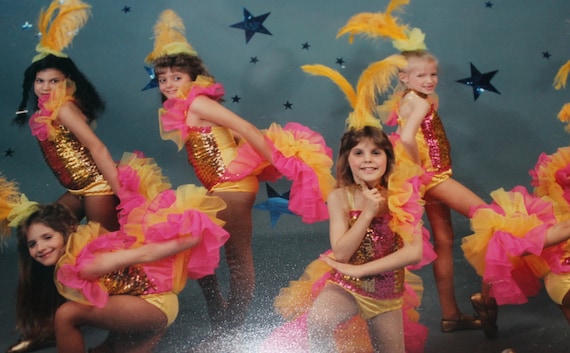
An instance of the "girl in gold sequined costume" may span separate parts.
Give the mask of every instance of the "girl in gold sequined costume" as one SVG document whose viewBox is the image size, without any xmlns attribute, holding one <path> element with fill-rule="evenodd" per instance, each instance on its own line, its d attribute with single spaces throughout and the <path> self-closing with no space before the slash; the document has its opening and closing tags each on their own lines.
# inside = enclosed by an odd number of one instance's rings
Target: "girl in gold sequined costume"
<svg viewBox="0 0 570 353">
<path fill-rule="evenodd" d="M 9 195 L 3 195 L 0 209 L 11 211 L 2 214 L 18 231 L 19 273 L 17 322 L 40 322 L 53 320 L 58 352 L 86 352 L 81 326 L 90 326 L 109 331 L 108 339 L 90 352 L 152 352 L 162 335 L 178 314 L 178 295 L 183 289 L 188 278 L 197 278 L 213 273 L 219 262 L 219 250 L 229 236 L 215 215 L 226 206 L 219 198 L 207 196 L 204 188 L 186 184 L 173 191 L 152 160 L 127 154 L 119 167 L 122 186 L 119 192 L 121 199 L 121 229 L 110 233 L 94 221 L 80 226 L 77 219 L 63 206 L 57 203 L 42 205 Z M 4 191 L 6 182 L 0 182 Z M 69 300 L 62 303 L 62 296 Z"/>
<path fill-rule="evenodd" d="M 70 209 L 78 219 L 86 219 L 99 222 L 107 229 L 114 230 L 118 229 L 116 210 L 118 200 L 115 195 L 119 187 L 116 165 L 105 145 L 97 136 L 90 126 L 104 108 L 104 103 L 94 87 L 68 56 L 62 52 L 76 33 L 87 21 L 90 6 L 78 0 L 56 1 L 40 14 L 39 27 L 42 35 L 37 48 L 38 54 L 24 73 L 23 96 L 14 122 L 21 126 L 28 122 L 32 133 L 37 139 L 45 160 L 60 184 L 68 190 L 57 201 Z M 35 112 L 30 118 L 27 108 L 33 99 Z"/>
<path fill-rule="evenodd" d="M 332 165 L 332 155 L 321 136 L 298 124 L 289 124 L 283 128 L 275 124 L 263 133 L 252 124 L 224 107 L 220 102 L 224 92 L 223 85 L 215 82 L 194 50 L 186 40 L 182 21 L 172 10 L 165 10 L 160 16 L 155 28 L 155 47 L 152 53 L 146 58 L 146 62 L 153 65 L 163 100 L 163 106 L 159 113 L 162 138 L 173 140 L 181 150 L 184 146 L 188 155 L 188 162 L 192 165 L 199 180 L 211 193 L 223 199 L 228 207 L 218 216 L 226 222 L 225 229 L 232 235 L 225 246 L 225 254 L 230 273 L 229 294 L 227 300 L 222 296 L 216 276 L 209 276 L 199 281 L 205 296 L 213 330 L 230 333 L 244 323 L 254 291 L 255 280 L 252 247 L 252 210 L 258 188 L 258 175 L 268 170 L 274 179 L 276 174 L 286 175 L 293 182 L 289 208 L 308 222 L 324 220 L 328 217 L 325 202 L 334 180 L 330 172 Z"/>
<path fill-rule="evenodd" d="M 14 122 L 22 127 L 28 122 L 32 133 L 36 137 L 46 163 L 62 186 L 68 190 L 56 201 L 68 208 L 80 220 L 84 218 L 101 223 L 106 229 L 115 230 L 119 228 L 116 209 L 118 200 L 115 194 L 119 187 L 115 163 L 106 147 L 89 126 L 104 109 L 104 103 L 94 87 L 68 56 L 63 51 L 71 42 L 75 35 L 85 24 L 89 15 L 89 5 L 77 0 L 54 0 L 49 7 L 40 13 L 38 26 L 40 33 L 40 41 L 36 48 L 37 54 L 24 74 L 22 98 Z M 11 346 L 7 352 L 25 352 L 53 342 L 53 327 L 49 321 L 33 327 L 18 327 L 24 333 L 22 340 Z M 33 104 L 34 112 L 30 119 L 27 108 Z"/>
</svg>

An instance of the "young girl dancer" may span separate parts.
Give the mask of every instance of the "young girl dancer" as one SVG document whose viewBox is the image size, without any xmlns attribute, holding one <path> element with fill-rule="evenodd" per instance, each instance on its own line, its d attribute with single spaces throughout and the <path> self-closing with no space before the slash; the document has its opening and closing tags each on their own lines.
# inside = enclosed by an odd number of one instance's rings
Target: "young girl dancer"
<svg viewBox="0 0 570 353">
<path fill-rule="evenodd" d="M 263 168 L 273 165 L 263 173 L 271 172 L 274 180 L 276 171 L 293 181 L 288 209 L 302 216 L 305 222 L 321 221 L 328 217 L 325 200 L 334 183 L 330 170 L 332 166 L 331 152 L 320 135 L 298 124 L 291 123 L 282 128 L 275 124 L 263 133 L 250 123 L 219 104 L 224 92 L 222 85 L 214 81 L 195 51 L 186 40 L 182 20 L 171 10 L 164 10 L 155 27 L 155 46 L 153 52 L 146 58 L 146 62 L 153 65 L 163 99 L 163 108 L 159 113 L 162 138 L 175 141 L 179 148 L 186 147 L 188 158 L 202 184 L 214 195 L 219 196 L 227 203 L 227 209 L 218 216 L 226 222 L 225 229 L 232 235 L 225 246 L 226 261 L 230 271 L 230 287 L 227 302 L 222 295 L 216 278 L 212 276 L 200 280 L 208 306 L 213 328 L 227 332 L 243 324 L 254 292 L 254 269 L 251 245 L 252 237 L 252 208 L 258 188 L 258 175 Z M 235 141 L 239 139 L 239 149 Z"/>
<path fill-rule="evenodd" d="M 104 104 L 94 87 L 68 56 L 61 51 L 69 45 L 74 35 L 87 21 L 90 6 L 78 0 L 54 1 L 40 15 L 39 26 L 41 38 L 36 49 L 38 53 L 24 73 L 22 100 L 14 121 L 22 127 L 28 120 L 32 133 L 37 139 L 46 162 L 58 180 L 68 191 L 56 201 L 70 209 L 79 220 L 85 218 L 101 223 L 106 229 L 117 230 L 118 226 L 115 208 L 119 202 L 114 194 L 118 191 L 119 185 L 115 163 L 106 147 L 95 134 L 89 125 L 104 108 Z M 37 110 L 30 118 L 27 109 L 32 97 Z"/>
<path fill-rule="evenodd" d="M 274 304 L 283 317 L 292 321 L 273 332 L 263 346 L 262 353 L 277 349 L 284 352 L 320 351 L 359 352 L 383 351 L 398 352 L 421 352 L 427 335 L 427 330 L 416 322 L 418 317 L 414 309 L 420 302 L 407 282 L 416 282 L 416 287 L 421 287 L 421 279 L 407 271 L 405 267 L 418 268 L 430 262 L 435 257 L 425 233 L 422 234 L 421 168 L 410 160 L 400 144 L 395 141 L 397 153 L 387 135 L 382 130 L 378 120 L 371 113 L 377 92 L 385 90 L 391 79 L 406 62 L 402 56 L 392 56 L 372 64 L 362 74 L 355 90 L 341 74 L 323 65 L 306 65 L 302 67 L 308 73 L 328 77 L 341 88 L 354 110 L 347 119 L 348 128 L 341 140 L 337 166 L 337 186 L 328 198 L 331 249 L 330 254 L 321 258 L 326 264 L 315 262 L 309 265 L 300 280 L 292 282 L 289 288 L 283 289 Z"/>
<path fill-rule="evenodd" d="M 121 188 L 121 230 L 109 233 L 94 221 L 81 226 L 68 209 L 57 203 L 42 206 L 32 202 L 19 202 L 9 205 L 12 209 L 8 216 L 12 226 L 17 226 L 20 274 L 18 292 L 19 299 L 18 321 L 37 321 L 53 319 L 58 352 L 85 352 L 85 343 L 81 330 L 81 326 L 91 326 L 110 331 L 107 340 L 90 352 L 151 352 L 167 328 L 176 318 L 178 310 L 177 294 L 182 290 L 188 277 L 195 278 L 212 273 L 219 260 L 219 249 L 229 236 L 215 218 L 215 213 L 225 206 L 222 200 L 205 195 L 206 189 L 186 185 L 172 191 L 151 160 L 128 156 L 121 168 L 121 184 L 129 186 Z M 60 294 L 70 301 L 62 303 L 58 300 L 46 301 L 45 297 L 54 298 L 56 286 Z M 41 275 L 48 280 L 42 282 Z M 53 286 L 54 271 L 56 282 Z"/>
<path fill-rule="evenodd" d="M 426 214 L 430 224 L 434 239 L 434 246 L 437 256 L 433 268 L 442 313 L 441 328 L 442 332 L 450 332 L 469 329 L 479 329 L 483 326 L 480 320 L 461 312 L 455 296 L 454 281 L 453 251 L 454 235 L 451 218 L 450 208 L 467 217 L 472 207 L 484 205 L 484 201 L 452 177 L 450 146 L 442 123 L 437 113 L 437 102 L 435 91 L 438 81 L 438 63 L 436 58 L 426 50 L 424 41 L 425 35 L 417 28 L 411 29 L 406 25 L 399 23 L 399 19 L 391 14 L 409 2 L 391 0 L 385 13 L 368 14 L 364 13 L 356 15 L 339 31 L 338 36 L 349 34 L 351 41 L 355 34 L 363 34 L 373 37 L 387 37 L 392 39 L 394 45 L 407 60 L 408 64 L 402 69 L 399 75 L 400 84 L 392 98 L 382 106 L 384 110 L 392 110 L 399 126 L 397 132 L 406 151 L 416 163 L 420 164 L 431 178 L 427 181 L 424 198 Z"/>
<path fill-rule="evenodd" d="M 89 126 L 104 108 L 104 103 L 93 86 L 67 55 L 61 51 L 69 45 L 75 34 L 87 21 L 90 6 L 78 0 L 70 0 L 64 1 L 54 0 L 46 10 L 41 12 L 38 26 L 41 34 L 39 43 L 36 49 L 38 53 L 24 73 L 23 94 L 14 122 L 21 126 L 28 122 L 32 133 L 37 139 L 46 162 L 60 183 L 67 191 L 56 201 L 72 211 L 76 218 L 99 222 L 108 230 L 115 230 L 119 228 L 116 209 L 119 201 L 115 195 L 119 187 L 115 163 L 106 147 Z M 22 332 L 23 338 L 7 351 L 12 352 L 23 352 L 51 344 L 53 331 L 50 323 L 46 322 L 42 326 L 26 327 L 19 326 L 18 330 Z M 30 117 L 27 109 L 32 100 L 35 113 Z"/>
</svg>

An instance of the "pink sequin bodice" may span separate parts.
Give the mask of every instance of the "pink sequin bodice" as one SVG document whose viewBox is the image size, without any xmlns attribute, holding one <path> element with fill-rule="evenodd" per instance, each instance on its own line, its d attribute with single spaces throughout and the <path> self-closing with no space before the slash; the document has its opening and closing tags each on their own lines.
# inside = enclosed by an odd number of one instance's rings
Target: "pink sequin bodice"
<svg viewBox="0 0 570 353">
<path fill-rule="evenodd" d="M 382 300 L 395 299 L 401 297 L 403 292 L 405 277 L 404 268 L 391 271 L 375 276 L 360 278 L 355 278 L 347 276 L 333 270 L 330 280 L 340 285 L 346 289 L 364 296 Z M 403 239 L 389 228 L 390 215 L 385 216 L 374 218 L 367 230 L 367 232 L 358 248 L 349 261 L 352 264 L 363 264 L 388 255 L 403 247 Z M 349 225 L 352 226 L 361 213 L 358 209 L 349 211 Z"/>
</svg>

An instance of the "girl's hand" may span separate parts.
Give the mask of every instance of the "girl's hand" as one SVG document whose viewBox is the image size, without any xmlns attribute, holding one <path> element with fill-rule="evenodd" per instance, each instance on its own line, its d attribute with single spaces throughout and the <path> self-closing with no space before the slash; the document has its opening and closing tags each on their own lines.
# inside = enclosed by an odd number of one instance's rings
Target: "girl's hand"
<svg viewBox="0 0 570 353">
<path fill-rule="evenodd" d="M 363 276 L 360 270 L 360 266 L 346 263 L 339 262 L 326 255 L 320 255 L 320 259 L 336 270 L 342 274 L 352 277 L 359 278 Z"/>
<path fill-rule="evenodd" d="M 362 213 L 366 212 L 370 217 L 375 217 L 378 213 L 380 209 L 380 205 L 386 201 L 384 197 L 378 188 L 374 187 L 370 189 L 365 182 L 361 181 L 360 180 L 359 185 L 360 185 L 363 198 L 363 202 Z"/>
</svg>

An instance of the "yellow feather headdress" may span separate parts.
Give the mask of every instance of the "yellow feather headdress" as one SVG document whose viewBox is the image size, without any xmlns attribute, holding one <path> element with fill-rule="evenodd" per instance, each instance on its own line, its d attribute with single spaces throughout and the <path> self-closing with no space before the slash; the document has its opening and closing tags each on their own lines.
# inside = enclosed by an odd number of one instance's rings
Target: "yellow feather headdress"
<svg viewBox="0 0 570 353">
<path fill-rule="evenodd" d="M 567 79 L 568 75 L 570 72 L 570 61 L 568 61 L 563 65 L 561 66 L 556 75 L 554 79 L 553 85 L 555 89 L 559 90 L 566 87 Z M 566 124 L 565 131 L 570 133 L 570 103 L 566 103 L 562 108 L 557 116 L 559 121 Z"/>
<path fill-rule="evenodd" d="M 364 70 L 359 79 L 355 90 L 352 86 L 339 72 L 323 65 L 305 65 L 301 67 L 305 72 L 314 75 L 327 77 L 333 81 L 345 94 L 346 98 L 353 109 L 346 121 L 347 128 L 361 129 L 365 126 L 373 126 L 381 128 L 381 123 L 372 113 L 375 109 L 378 94 L 385 93 L 391 86 L 392 81 L 397 75 L 399 71 L 407 65 L 406 59 L 400 55 L 392 55 L 383 60 L 371 64 Z"/>
<path fill-rule="evenodd" d="M 36 47 L 37 55 L 33 58 L 32 62 L 38 61 L 50 54 L 60 57 L 68 57 L 62 51 L 70 45 L 73 39 L 78 32 L 86 23 L 90 14 L 89 10 L 91 6 L 78 0 L 54 0 L 47 9 L 41 11 L 39 16 L 38 25 L 40 33 L 40 39 L 39 43 Z"/>
<path fill-rule="evenodd" d="M 391 39 L 394 47 L 400 51 L 424 50 L 427 49 L 425 42 L 425 34 L 418 28 L 414 28 L 410 29 L 408 25 L 400 23 L 400 19 L 392 15 L 393 12 L 401 10 L 405 5 L 409 4 L 410 0 L 391 0 L 388 5 L 384 13 L 380 12 L 374 13 L 363 13 L 357 14 L 350 18 L 346 24 L 341 28 L 337 34 L 337 38 L 346 34 L 349 34 L 349 43 L 352 43 L 355 35 L 361 34 L 373 38 L 379 37 Z"/>
<path fill-rule="evenodd" d="M 21 222 L 38 209 L 38 203 L 36 202 L 29 201 L 26 196 L 20 193 L 15 182 L 6 180 L 3 176 L 0 176 L 0 239 L 5 240 L 11 233 L 10 228 L 17 227 Z"/>
<path fill-rule="evenodd" d="M 167 9 L 162 12 L 154 27 L 154 37 L 155 41 L 153 51 L 146 57 L 145 62 L 152 65 L 158 58 L 166 55 L 183 54 L 187 54 L 193 56 L 197 56 L 197 53 L 194 49 L 188 42 L 185 36 L 185 27 L 183 21 L 173 10 Z"/>
</svg>

